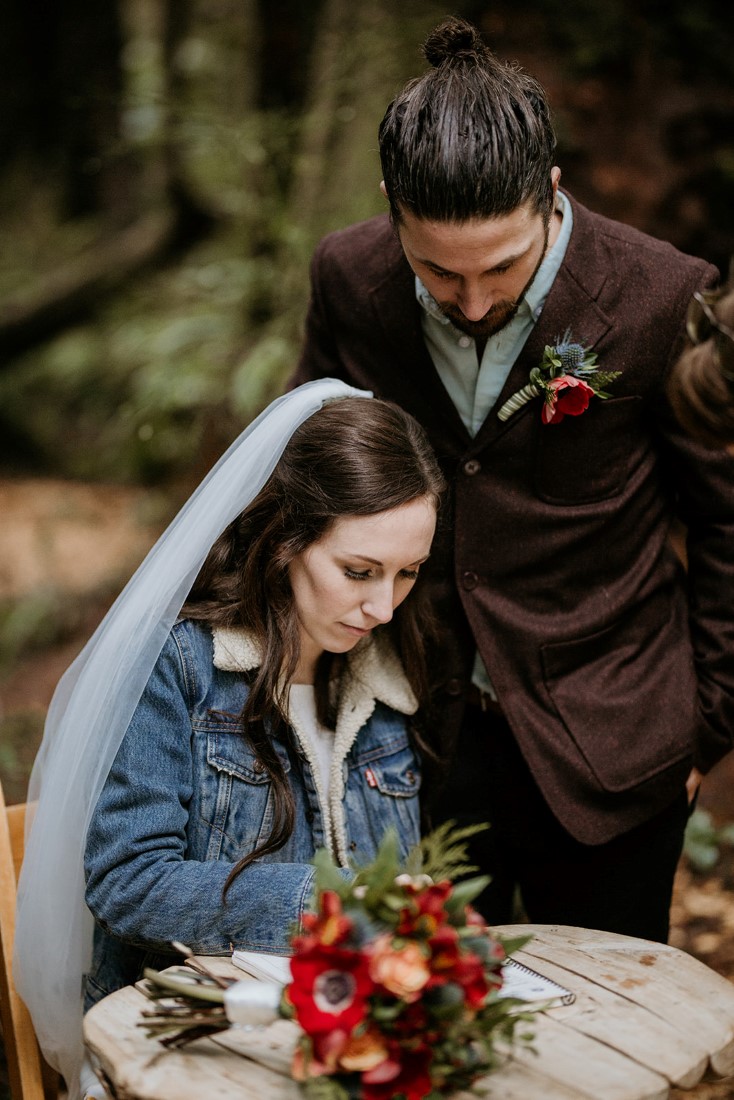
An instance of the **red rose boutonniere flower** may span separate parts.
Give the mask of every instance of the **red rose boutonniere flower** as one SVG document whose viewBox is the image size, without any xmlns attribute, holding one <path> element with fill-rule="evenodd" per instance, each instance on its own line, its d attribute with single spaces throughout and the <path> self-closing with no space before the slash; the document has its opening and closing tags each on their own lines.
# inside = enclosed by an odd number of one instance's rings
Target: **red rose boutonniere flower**
<svg viewBox="0 0 734 1100">
<path fill-rule="evenodd" d="M 597 355 L 573 339 L 569 328 L 555 346 L 546 346 L 541 364 L 531 370 L 529 383 L 507 400 L 498 412 L 498 419 L 505 421 L 534 397 L 543 397 L 542 420 L 544 424 L 556 424 L 561 422 L 566 415 L 576 416 L 585 412 L 592 397 L 608 398 L 609 394 L 603 389 L 616 379 L 621 372 L 601 372 L 597 365 Z"/>
</svg>

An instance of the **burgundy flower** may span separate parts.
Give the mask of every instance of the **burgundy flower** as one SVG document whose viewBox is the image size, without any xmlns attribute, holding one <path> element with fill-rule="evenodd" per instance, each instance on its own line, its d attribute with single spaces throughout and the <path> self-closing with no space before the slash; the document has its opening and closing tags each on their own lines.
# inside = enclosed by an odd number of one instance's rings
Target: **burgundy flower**
<svg viewBox="0 0 734 1100">
<path fill-rule="evenodd" d="M 429 1072 L 432 1052 L 426 1045 L 413 1050 L 407 1050 L 397 1047 L 391 1052 L 391 1057 L 374 1069 L 361 1074 L 363 1100 L 390 1100 L 398 1094 L 403 1095 L 406 1100 L 421 1100 L 431 1092 L 433 1088 Z"/>
</svg>

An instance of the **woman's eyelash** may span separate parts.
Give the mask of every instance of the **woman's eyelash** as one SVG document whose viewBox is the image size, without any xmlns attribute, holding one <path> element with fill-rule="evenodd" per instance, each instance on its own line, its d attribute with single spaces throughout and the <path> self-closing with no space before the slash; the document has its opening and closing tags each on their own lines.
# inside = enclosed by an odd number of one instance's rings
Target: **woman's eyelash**
<svg viewBox="0 0 734 1100">
<path fill-rule="evenodd" d="M 344 571 L 346 576 L 351 579 L 362 581 L 369 579 L 372 575 L 372 571 L 368 570 L 361 572 L 345 567 Z M 418 570 L 403 569 L 399 572 L 405 579 L 416 580 L 418 576 Z"/>
</svg>

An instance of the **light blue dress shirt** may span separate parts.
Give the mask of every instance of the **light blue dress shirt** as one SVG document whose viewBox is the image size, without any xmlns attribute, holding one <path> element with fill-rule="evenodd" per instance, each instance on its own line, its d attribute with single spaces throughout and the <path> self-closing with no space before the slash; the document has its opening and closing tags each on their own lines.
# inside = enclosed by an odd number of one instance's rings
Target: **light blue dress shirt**
<svg viewBox="0 0 734 1100">
<path fill-rule="evenodd" d="M 558 236 L 544 258 L 533 281 L 515 315 L 507 326 L 487 339 L 481 364 L 478 360 L 475 340 L 455 327 L 442 312 L 437 302 L 416 275 L 416 296 L 422 308 L 422 331 L 429 353 L 441 380 L 471 436 L 475 436 L 495 403 L 516 360 L 541 312 L 564 258 L 572 230 L 573 218 L 570 203 L 560 191 L 556 195 L 556 210 L 561 213 L 562 223 Z M 477 652 L 471 681 L 494 700 L 497 696 L 483 662 Z"/>
</svg>

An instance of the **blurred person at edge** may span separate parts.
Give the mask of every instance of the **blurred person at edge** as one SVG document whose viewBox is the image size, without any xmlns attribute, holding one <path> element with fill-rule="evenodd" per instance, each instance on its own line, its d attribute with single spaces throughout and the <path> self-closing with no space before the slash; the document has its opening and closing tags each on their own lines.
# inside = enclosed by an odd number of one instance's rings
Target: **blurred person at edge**
<svg viewBox="0 0 734 1100">
<path fill-rule="evenodd" d="M 717 291 L 706 293 L 696 292 L 690 302 L 687 318 L 687 329 L 690 345 L 682 354 L 672 371 L 668 389 L 669 397 L 679 421 L 690 434 L 705 445 L 714 448 L 725 448 L 734 454 L 734 258 L 731 263 L 728 282 Z"/>
<path fill-rule="evenodd" d="M 562 188 L 545 90 L 520 68 L 494 57 L 472 25 L 451 17 L 430 33 L 423 50 L 430 68 L 400 91 L 388 107 L 378 134 L 388 213 L 327 236 L 315 250 L 303 352 L 290 384 L 333 375 L 404 406 L 424 425 L 452 488 L 451 520 L 438 538 L 426 576 L 443 630 L 439 683 L 444 787 L 430 807 L 432 821 L 493 822 L 471 845 L 472 861 L 493 878 L 477 905 L 492 924 L 513 920 L 518 892 L 530 921 L 584 926 L 666 941 L 674 874 L 701 776 L 731 749 L 734 721 L 734 601 L 722 608 L 720 592 L 734 590 L 734 460 L 701 447 L 674 421 L 664 384 L 684 345 L 686 309 L 694 291 L 714 286 L 720 275 L 712 265 L 587 209 Z M 600 371 L 619 372 L 605 401 L 594 396 L 582 413 L 545 424 L 538 396 L 503 422 L 496 414 L 569 329 L 573 340 L 596 353 Z M 688 578 L 671 547 L 669 533 L 676 515 L 688 529 Z"/>
</svg>

